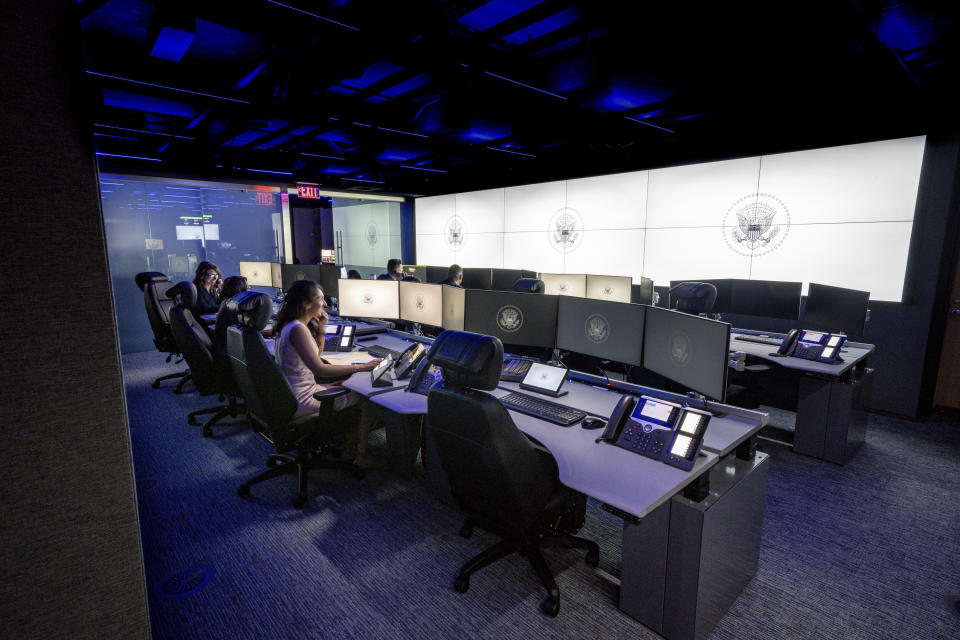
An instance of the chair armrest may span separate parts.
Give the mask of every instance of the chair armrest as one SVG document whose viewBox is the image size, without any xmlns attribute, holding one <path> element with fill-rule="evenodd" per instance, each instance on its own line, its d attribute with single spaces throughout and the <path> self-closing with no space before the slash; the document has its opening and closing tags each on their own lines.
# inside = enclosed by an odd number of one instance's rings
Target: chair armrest
<svg viewBox="0 0 960 640">
<path fill-rule="evenodd" d="M 322 400 L 334 398 L 350 392 L 350 390 L 342 387 L 333 387 L 320 391 L 313 393 L 313 397 L 318 400 Z"/>
</svg>

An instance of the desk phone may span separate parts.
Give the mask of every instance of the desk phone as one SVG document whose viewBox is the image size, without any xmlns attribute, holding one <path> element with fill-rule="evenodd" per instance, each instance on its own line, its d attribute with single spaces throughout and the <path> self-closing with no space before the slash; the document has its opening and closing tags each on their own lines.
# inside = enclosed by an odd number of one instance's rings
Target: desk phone
<svg viewBox="0 0 960 640">
<path fill-rule="evenodd" d="M 526 357 L 505 354 L 501 374 L 500 381 L 517 382 L 521 382 L 532 364 L 538 362 L 535 359 Z"/>
<path fill-rule="evenodd" d="M 417 366 L 406 389 L 406 391 L 420 394 L 426 396 L 434 385 L 442 383 L 442 371 L 436 366 L 431 363 L 424 357 Z"/>
<path fill-rule="evenodd" d="M 353 350 L 356 329 L 356 325 L 352 324 L 327 324 L 325 327 L 325 336 L 324 349 L 330 351 L 348 352 Z"/>
<path fill-rule="evenodd" d="M 778 350 L 778 354 L 831 364 L 841 360 L 839 356 L 840 350 L 846 340 L 846 336 L 842 335 L 809 330 L 798 330 L 794 329 L 787 334 Z"/>
<path fill-rule="evenodd" d="M 416 342 L 403 351 L 397 360 L 394 372 L 395 378 L 399 380 L 408 377 L 413 373 L 414 369 L 427 354 L 427 350 L 422 343 Z"/>
<path fill-rule="evenodd" d="M 610 417 L 603 434 L 596 442 L 607 442 L 641 455 L 684 470 L 691 470 L 701 447 L 705 431 L 711 417 L 710 413 L 675 403 L 646 396 L 637 397 L 627 394 L 621 398 Z"/>
</svg>

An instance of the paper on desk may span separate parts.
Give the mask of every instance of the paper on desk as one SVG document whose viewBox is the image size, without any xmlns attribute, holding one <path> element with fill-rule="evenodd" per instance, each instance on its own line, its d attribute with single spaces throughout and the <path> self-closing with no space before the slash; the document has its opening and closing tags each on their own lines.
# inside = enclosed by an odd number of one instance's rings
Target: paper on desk
<svg viewBox="0 0 960 640">
<path fill-rule="evenodd" d="M 321 357 L 330 364 L 337 365 L 362 364 L 376 358 L 369 353 L 361 351 L 356 352 L 325 352 L 321 354 Z"/>
</svg>

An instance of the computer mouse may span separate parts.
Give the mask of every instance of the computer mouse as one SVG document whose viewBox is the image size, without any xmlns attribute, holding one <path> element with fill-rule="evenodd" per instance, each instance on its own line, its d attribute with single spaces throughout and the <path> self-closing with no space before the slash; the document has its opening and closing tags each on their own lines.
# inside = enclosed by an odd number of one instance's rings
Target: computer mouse
<svg viewBox="0 0 960 640">
<path fill-rule="evenodd" d="M 596 418 L 591 418 L 589 417 L 584 419 L 581 423 L 582 428 L 585 429 L 590 430 L 602 428 L 606 425 L 606 421 Z"/>
</svg>

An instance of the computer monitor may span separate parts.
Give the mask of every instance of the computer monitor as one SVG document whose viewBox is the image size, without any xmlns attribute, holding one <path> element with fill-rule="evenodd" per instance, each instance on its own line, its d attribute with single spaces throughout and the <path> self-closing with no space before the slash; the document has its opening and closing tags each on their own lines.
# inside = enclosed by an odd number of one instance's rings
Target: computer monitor
<svg viewBox="0 0 960 640">
<path fill-rule="evenodd" d="M 644 305 L 562 296 L 558 300 L 557 328 L 556 345 L 558 349 L 571 351 L 606 360 L 612 360 L 638 366 L 642 364 L 645 309 Z"/>
<path fill-rule="evenodd" d="M 293 283 L 299 280 L 311 280 L 320 284 L 320 265 L 281 264 L 281 267 L 283 291 L 288 291 L 291 287 Z M 330 295 L 325 291 L 325 295 Z"/>
<path fill-rule="evenodd" d="M 282 267 L 280 263 L 270 263 L 271 270 L 271 274 L 272 286 L 282 290 L 283 284 Z"/>
<path fill-rule="evenodd" d="M 586 293 L 586 274 L 558 274 L 540 273 L 540 279 L 544 281 L 545 289 L 545 294 L 585 297 Z"/>
<path fill-rule="evenodd" d="M 362 317 L 394 319 L 399 317 L 399 283 L 395 280 L 372 280 L 344 279 L 339 281 L 339 313 L 341 317 Z"/>
<path fill-rule="evenodd" d="M 492 289 L 493 275 L 493 268 L 463 268 L 463 279 L 460 285 L 468 289 L 479 289 L 488 290 Z"/>
<path fill-rule="evenodd" d="M 810 282 L 805 310 L 801 322 L 805 328 L 809 325 L 816 325 L 809 328 L 824 328 L 832 332 L 840 332 L 859 337 L 863 337 L 870 292 L 842 288 Z"/>
<path fill-rule="evenodd" d="M 468 289 L 466 293 L 464 326 L 465 330 L 497 337 L 506 344 L 548 348 L 554 347 L 557 322 L 557 296 L 514 292 L 489 291 Z"/>
<path fill-rule="evenodd" d="M 442 291 L 442 321 L 441 325 L 443 329 L 462 331 L 464 330 L 465 309 L 465 298 L 466 292 L 463 288 L 445 285 L 441 285 Z"/>
<path fill-rule="evenodd" d="M 717 290 L 717 298 L 710 313 L 731 313 L 731 279 L 687 279 L 685 280 L 670 281 L 670 289 L 682 282 L 701 282 L 713 284 Z M 677 306 L 675 300 L 671 299 L 669 302 L 669 308 L 673 309 Z"/>
<path fill-rule="evenodd" d="M 517 280 L 524 277 L 524 270 L 520 269 L 512 269 L 494 268 L 492 279 L 492 290 L 503 291 L 511 291 L 513 283 Z"/>
<path fill-rule="evenodd" d="M 341 278 L 341 267 L 331 263 L 325 263 L 317 266 L 319 266 L 319 278 L 318 282 L 327 297 L 335 297 L 339 298 L 339 281 Z"/>
<path fill-rule="evenodd" d="M 643 367 L 661 375 L 685 387 L 720 401 L 724 401 L 727 379 L 730 325 L 719 321 L 656 307 L 647 307 L 644 324 L 643 353 Z"/>
<path fill-rule="evenodd" d="M 269 287 L 273 286 L 273 281 L 271 273 L 271 264 L 268 262 L 253 262 L 241 261 L 239 264 L 239 275 L 245 277 L 249 286 L 262 286 Z"/>
<path fill-rule="evenodd" d="M 439 283 L 447 278 L 449 267 L 437 266 L 426 266 L 426 277 L 423 282 L 435 283 Z"/>
<path fill-rule="evenodd" d="M 631 302 L 631 294 L 632 278 L 620 276 L 611 276 L 587 274 L 586 279 L 586 297 L 593 299 L 625 303 Z"/>
<path fill-rule="evenodd" d="M 630 302 L 640 304 L 654 305 L 654 283 L 652 279 L 641 276 L 640 284 L 632 284 L 631 289 L 631 298 Z"/>
<path fill-rule="evenodd" d="M 403 276 L 413 276 L 419 279 L 423 283 L 429 282 L 428 281 L 427 267 L 420 265 L 402 265 Z"/>
<path fill-rule="evenodd" d="M 424 324 L 438 327 L 442 326 L 442 293 L 443 285 L 420 283 L 409 281 L 399 281 L 400 311 L 399 318 L 404 321 Z"/>
<path fill-rule="evenodd" d="M 734 279 L 730 281 L 730 313 L 790 319 L 794 320 L 798 319 L 801 298 L 802 282 L 797 282 Z"/>
</svg>

